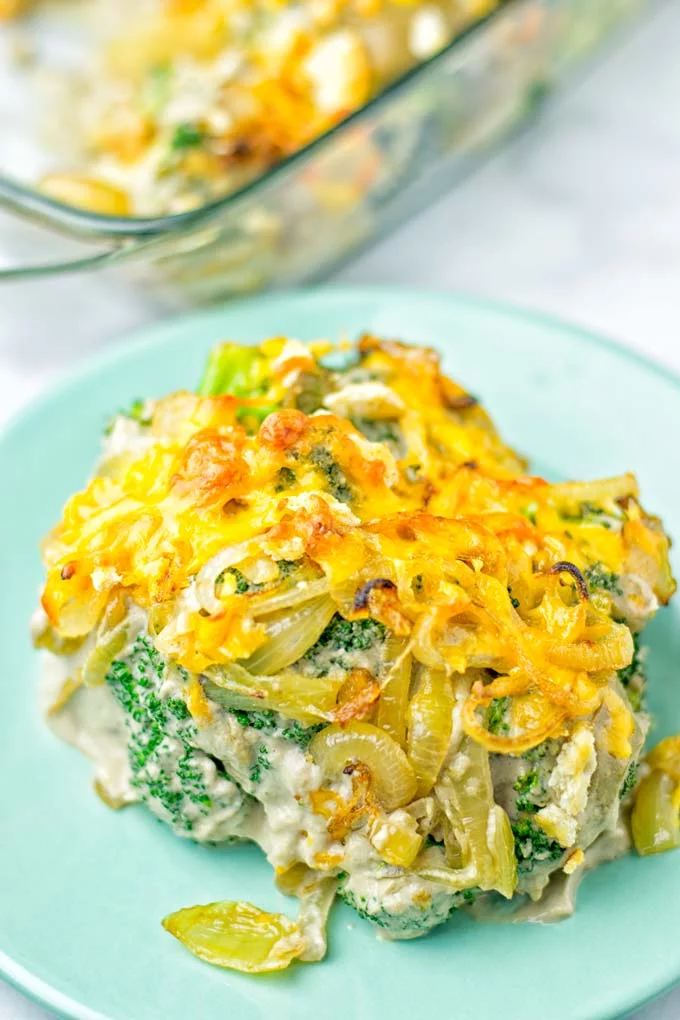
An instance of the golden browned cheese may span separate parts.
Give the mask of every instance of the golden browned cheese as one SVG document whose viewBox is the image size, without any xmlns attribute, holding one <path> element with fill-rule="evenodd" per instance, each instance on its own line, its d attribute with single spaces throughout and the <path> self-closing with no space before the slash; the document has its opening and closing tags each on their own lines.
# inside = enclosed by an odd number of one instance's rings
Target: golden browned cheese
<svg viewBox="0 0 680 1020">
<path fill-rule="evenodd" d="M 462 717 L 468 734 L 491 750 L 518 754 L 606 704 L 612 716 L 611 754 L 627 756 L 628 708 L 606 692 L 614 671 L 629 665 L 634 651 L 631 634 L 616 606 L 617 590 L 595 589 L 583 579 L 594 570 L 623 580 L 631 574 L 663 603 L 675 589 L 668 564 L 668 541 L 658 522 L 641 509 L 632 475 L 600 482 L 552 484 L 526 473 L 525 461 L 504 444 L 475 398 L 442 375 L 435 352 L 364 336 L 358 347 L 363 376 L 377 381 L 401 436 L 398 449 L 367 440 L 358 428 L 365 411 L 341 418 L 323 406 L 310 416 L 291 405 L 302 378 L 325 379 L 327 405 L 339 408 L 344 398 L 342 376 L 329 376 L 317 361 L 330 347 L 322 342 L 307 349 L 278 337 L 259 348 L 266 370 L 265 392 L 253 399 L 175 393 L 155 403 L 145 451 L 124 451 L 106 460 L 85 489 L 71 498 L 43 550 L 48 574 L 42 601 L 53 630 L 62 638 L 78 638 L 95 628 L 113 599 L 128 598 L 147 610 L 159 648 L 190 671 L 199 672 L 213 665 L 243 661 L 267 644 L 267 632 L 257 613 L 265 595 L 257 588 L 242 594 L 212 578 L 209 611 L 183 599 L 214 558 L 235 549 L 224 565 L 256 564 L 275 578 L 280 561 L 296 564 L 297 575 L 329 594 L 335 609 L 348 619 L 370 616 L 382 622 L 415 658 L 433 672 L 429 684 L 440 699 L 451 696 L 437 677 L 493 669 L 495 679 L 474 682 Z M 512 701 L 509 733 L 490 733 L 483 722 L 489 704 L 501 696 Z M 419 749 L 423 789 L 440 768 L 448 735 Z M 371 707 L 378 694 L 358 678 L 344 699 L 348 719 Z M 414 711 L 427 720 L 435 701 L 426 688 Z M 403 732 L 403 719 L 390 717 L 389 732 Z"/>
</svg>

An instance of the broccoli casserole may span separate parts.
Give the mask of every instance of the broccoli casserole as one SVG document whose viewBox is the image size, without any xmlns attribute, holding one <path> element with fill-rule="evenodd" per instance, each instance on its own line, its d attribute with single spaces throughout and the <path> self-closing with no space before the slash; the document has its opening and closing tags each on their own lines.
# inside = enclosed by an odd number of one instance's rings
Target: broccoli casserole
<svg viewBox="0 0 680 1020">
<path fill-rule="evenodd" d="M 106 215 L 149 216 L 186 211 L 231 192 L 332 128 L 409 68 L 440 51 L 462 31 L 498 7 L 498 0 L 302 0 L 147 0 L 143 3 L 92 0 L 68 13 L 88 26 L 89 48 L 63 82 L 50 80 L 46 93 L 50 138 L 55 142 L 55 171 L 43 179 L 41 187 L 56 199 Z M 382 171 L 379 153 L 359 141 L 364 187 Z M 15 0 L 0 0 L 0 19 L 20 13 L 25 6 Z M 327 201 L 343 202 L 341 183 Z M 54 92 L 61 97 L 60 109 L 55 109 Z"/>
<path fill-rule="evenodd" d="M 44 546 L 46 578 L 32 632 L 46 659 L 43 695 L 51 727 L 94 760 L 96 792 L 113 808 L 141 801 L 179 836 L 209 845 L 251 840 L 263 848 L 281 889 L 301 900 L 296 920 L 232 900 L 185 907 L 166 917 L 163 925 L 197 955 L 215 964 L 258 973 L 324 957 L 326 917 L 337 895 L 390 939 L 423 936 L 459 909 L 487 915 L 552 919 L 572 910 L 575 886 L 587 868 L 635 848 L 644 855 L 680 845 L 680 743 L 671 737 L 642 759 L 646 731 L 644 625 L 674 592 L 664 528 L 642 508 L 634 476 L 551 484 L 528 473 L 526 462 L 504 443 L 475 397 L 443 375 L 435 351 L 365 335 L 354 346 L 273 338 L 254 348 L 222 343 L 213 351 L 198 389 L 136 402 L 107 426 L 101 459 L 88 486 L 72 497 Z"/>
</svg>

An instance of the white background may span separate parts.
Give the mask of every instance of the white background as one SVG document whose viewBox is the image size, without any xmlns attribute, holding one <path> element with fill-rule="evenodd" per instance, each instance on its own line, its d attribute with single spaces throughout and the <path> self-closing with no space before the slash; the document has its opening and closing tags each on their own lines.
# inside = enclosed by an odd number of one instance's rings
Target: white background
<svg viewBox="0 0 680 1020">
<path fill-rule="evenodd" d="M 548 311 L 599 330 L 680 370 L 680 2 L 671 0 L 611 46 L 598 65 L 551 103 L 533 130 L 497 155 L 463 185 L 336 275 L 337 282 L 382 282 L 440 287 L 481 294 Z M 139 292 L 133 292 L 114 278 L 103 275 L 0 286 L 0 420 L 71 364 L 115 338 L 122 330 L 157 317 L 163 309 Z M 46 1013 L 0 982 L 0 1020 L 46 1020 Z M 680 989 L 636 1015 L 636 1020 L 678 1020 L 680 1016 Z M 0 262 L 11 257 L 2 244 L 4 222 L 0 220 Z"/>
</svg>

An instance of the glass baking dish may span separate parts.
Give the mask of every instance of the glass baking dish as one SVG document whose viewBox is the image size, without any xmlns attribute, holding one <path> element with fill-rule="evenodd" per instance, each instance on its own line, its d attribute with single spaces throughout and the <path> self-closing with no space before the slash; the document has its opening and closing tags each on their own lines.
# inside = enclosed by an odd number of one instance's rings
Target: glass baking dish
<svg viewBox="0 0 680 1020">
<path fill-rule="evenodd" d="M 478 157 L 533 113 L 541 97 L 617 25 L 650 5 L 651 0 L 507 0 L 495 12 L 463 34 L 436 55 L 410 71 L 342 123 L 238 191 L 189 212 L 154 218 L 121 218 L 97 215 L 55 202 L 37 190 L 6 177 L 0 177 L 0 206 L 15 215 L 4 218 L 12 230 L 3 230 L 3 240 L 26 252 L 40 251 L 43 263 L 0 265 L 0 279 L 21 278 L 116 265 L 145 283 L 196 303 L 317 278 L 440 193 Z"/>
</svg>

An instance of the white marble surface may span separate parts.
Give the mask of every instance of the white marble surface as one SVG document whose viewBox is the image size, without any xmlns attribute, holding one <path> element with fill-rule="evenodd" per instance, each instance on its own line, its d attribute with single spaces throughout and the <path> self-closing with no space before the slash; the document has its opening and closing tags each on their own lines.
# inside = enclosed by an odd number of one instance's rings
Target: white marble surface
<svg viewBox="0 0 680 1020">
<path fill-rule="evenodd" d="M 337 281 L 422 284 L 488 295 L 554 313 L 597 329 L 680 370 L 680 2 L 670 1 L 609 50 L 596 68 L 551 104 L 534 130 L 503 151 L 463 185 L 337 275 Z M 0 287 L 0 419 L 11 412 L 58 373 L 128 328 L 157 317 L 161 309 L 147 298 L 102 275 L 87 280 L 72 278 Z M 46 1013 L 0 982 L 0 1020 L 46 1020 Z M 677 1020 L 680 1016 L 680 989 L 636 1014 L 636 1020 Z M 0 219 L 0 261 L 3 256 L 2 223 Z"/>
</svg>

